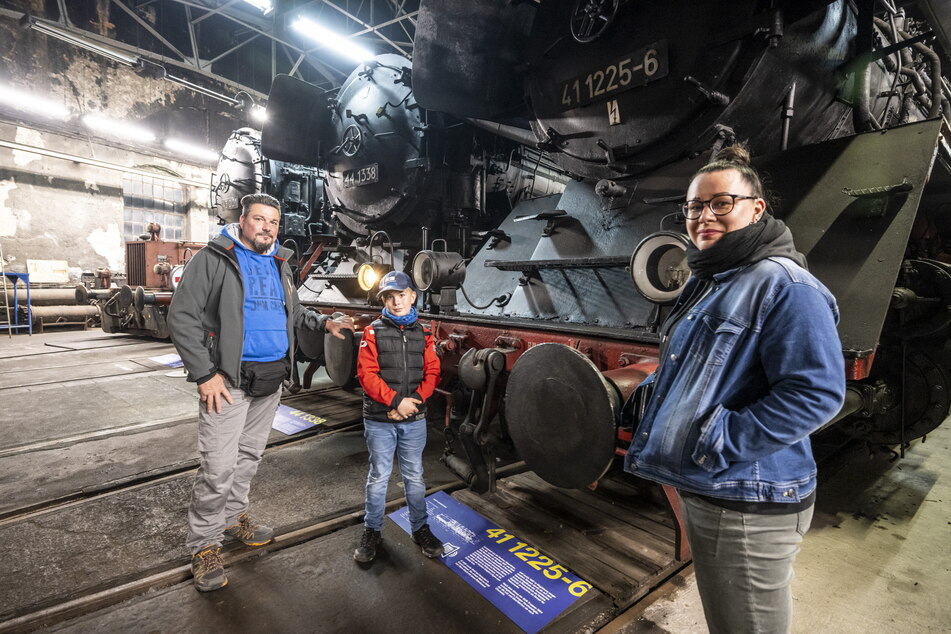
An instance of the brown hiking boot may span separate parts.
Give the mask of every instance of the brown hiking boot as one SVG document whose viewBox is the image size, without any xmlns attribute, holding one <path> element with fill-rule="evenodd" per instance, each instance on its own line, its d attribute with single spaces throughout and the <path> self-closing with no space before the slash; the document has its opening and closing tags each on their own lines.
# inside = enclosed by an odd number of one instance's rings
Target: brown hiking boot
<svg viewBox="0 0 951 634">
<path fill-rule="evenodd" d="M 191 568 L 193 574 L 195 587 L 202 592 L 217 590 L 227 585 L 228 581 L 225 574 L 220 554 L 220 547 L 212 547 L 192 555 Z"/>
<path fill-rule="evenodd" d="M 249 513 L 244 513 L 238 517 L 238 523 L 225 529 L 224 534 L 240 541 L 249 546 L 262 546 L 273 540 L 274 532 L 272 528 L 259 523 L 251 517 Z"/>
</svg>

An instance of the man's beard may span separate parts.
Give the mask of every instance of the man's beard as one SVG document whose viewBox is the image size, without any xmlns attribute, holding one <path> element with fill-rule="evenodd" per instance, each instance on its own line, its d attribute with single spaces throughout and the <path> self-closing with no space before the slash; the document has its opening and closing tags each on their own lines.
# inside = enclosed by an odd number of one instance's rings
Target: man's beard
<svg viewBox="0 0 951 634">
<path fill-rule="evenodd" d="M 273 239 L 268 243 L 255 238 L 252 242 L 252 246 L 256 252 L 260 254 L 264 254 L 268 252 L 271 248 L 273 244 Z"/>
</svg>

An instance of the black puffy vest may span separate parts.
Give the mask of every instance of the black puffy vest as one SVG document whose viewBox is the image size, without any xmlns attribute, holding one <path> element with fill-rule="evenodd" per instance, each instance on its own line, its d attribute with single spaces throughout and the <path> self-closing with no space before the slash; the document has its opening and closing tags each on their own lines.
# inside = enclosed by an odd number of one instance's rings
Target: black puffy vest
<svg viewBox="0 0 951 634">
<path fill-rule="evenodd" d="M 424 354 L 427 336 L 432 332 L 417 321 L 410 325 L 402 328 L 386 317 L 382 317 L 371 324 L 375 334 L 379 366 L 379 376 L 402 398 L 411 396 L 421 383 L 424 376 Z M 391 409 L 389 405 L 378 402 L 368 396 L 363 397 L 363 417 L 378 422 L 397 422 L 388 418 L 387 414 Z M 401 422 L 409 422 L 425 419 L 426 403 L 418 405 L 419 413 Z"/>
</svg>

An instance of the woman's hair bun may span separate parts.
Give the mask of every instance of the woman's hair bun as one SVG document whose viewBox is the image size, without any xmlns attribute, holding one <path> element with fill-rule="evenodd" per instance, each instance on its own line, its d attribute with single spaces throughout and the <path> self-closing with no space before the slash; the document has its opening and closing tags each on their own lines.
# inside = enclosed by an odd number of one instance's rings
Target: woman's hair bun
<svg viewBox="0 0 951 634">
<path fill-rule="evenodd" d="M 750 153 L 745 145 L 739 143 L 722 147 L 715 156 L 713 161 L 731 163 L 744 166 L 751 166 L 751 160 Z"/>
</svg>

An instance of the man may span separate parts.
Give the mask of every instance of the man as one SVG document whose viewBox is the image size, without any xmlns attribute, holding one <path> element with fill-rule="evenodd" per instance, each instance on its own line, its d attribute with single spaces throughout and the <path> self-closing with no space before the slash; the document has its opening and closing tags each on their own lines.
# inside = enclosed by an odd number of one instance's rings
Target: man
<svg viewBox="0 0 951 634">
<path fill-rule="evenodd" d="M 248 495 L 252 478 L 256 473 L 279 402 L 282 384 L 294 362 L 294 327 L 330 332 L 343 339 L 342 328 L 354 328 L 349 317 L 336 321 L 300 307 L 287 260 L 292 252 L 276 243 L 280 217 L 280 201 L 266 194 L 250 194 L 241 199 L 242 212 L 239 222 L 228 225 L 189 261 L 171 304 L 168 320 L 172 338 L 188 372 L 188 380 L 197 383 L 199 395 L 199 448 L 201 459 L 188 512 L 188 534 L 186 543 L 191 553 L 195 587 L 200 591 L 216 590 L 227 584 L 219 550 L 224 534 L 251 546 L 261 546 L 272 540 L 274 530 L 256 521 L 249 512 Z"/>
</svg>

